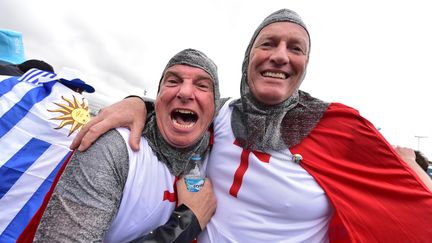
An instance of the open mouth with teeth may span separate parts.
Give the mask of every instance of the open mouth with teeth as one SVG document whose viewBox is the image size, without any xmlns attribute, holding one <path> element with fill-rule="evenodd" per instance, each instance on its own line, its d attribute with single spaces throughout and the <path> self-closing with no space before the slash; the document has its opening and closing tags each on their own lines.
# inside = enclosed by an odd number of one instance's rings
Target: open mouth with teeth
<svg viewBox="0 0 432 243">
<path fill-rule="evenodd" d="M 267 72 L 263 72 L 262 74 L 264 77 L 268 77 L 281 79 L 285 79 L 289 76 L 287 74 L 280 72 L 275 72 L 265 71 Z"/>
<path fill-rule="evenodd" d="M 189 110 L 181 109 L 175 109 L 175 110 L 171 112 L 171 119 L 174 125 L 184 128 L 188 128 L 193 127 L 196 123 L 198 119 L 198 115 L 194 112 Z"/>
</svg>

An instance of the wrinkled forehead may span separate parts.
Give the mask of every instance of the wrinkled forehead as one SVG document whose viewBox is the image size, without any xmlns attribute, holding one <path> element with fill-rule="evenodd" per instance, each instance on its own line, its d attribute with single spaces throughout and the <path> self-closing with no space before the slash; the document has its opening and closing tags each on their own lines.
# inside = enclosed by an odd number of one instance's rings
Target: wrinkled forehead
<svg viewBox="0 0 432 243">
<path fill-rule="evenodd" d="M 170 75 L 173 75 L 183 77 L 189 77 L 197 79 L 208 79 L 214 82 L 212 75 L 207 72 L 207 71 L 200 67 L 196 67 L 191 65 L 183 64 L 177 64 L 175 65 L 170 67 L 166 69 L 164 73 L 162 78 L 164 78 Z"/>
<path fill-rule="evenodd" d="M 213 87 L 214 85 L 214 78 L 205 70 L 199 67 L 192 66 L 190 65 L 181 64 L 177 64 L 175 65 L 170 67 L 165 70 L 161 79 L 160 85 L 165 81 L 170 78 L 186 79 L 190 79 L 196 81 L 207 80 L 212 83 Z"/>
<path fill-rule="evenodd" d="M 283 22 L 275 22 L 265 26 L 258 33 L 254 41 L 255 44 L 258 40 L 266 39 L 287 39 L 294 40 L 308 47 L 310 46 L 310 38 L 308 33 L 302 26 L 292 22 L 285 21 Z"/>
</svg>

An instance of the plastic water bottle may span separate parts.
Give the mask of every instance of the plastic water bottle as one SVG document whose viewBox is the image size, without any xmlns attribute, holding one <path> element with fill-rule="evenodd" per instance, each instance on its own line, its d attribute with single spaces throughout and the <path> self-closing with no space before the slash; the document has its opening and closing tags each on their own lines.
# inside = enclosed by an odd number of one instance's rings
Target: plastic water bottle
<svg viewBox="0 0 432 243">
<path fill-rule="evenodd" d="M 201 155 L 197 154 L 194 154 L 191 158 L 191 162 L 194 165 L 191 171 L 188 172 L 184 177 L 187 189 L 191 192 L 196 192 L 200 191 L 204 184 L 205 178 L 204 172 L 202 169 L 202 160 Z"/>
</svg>

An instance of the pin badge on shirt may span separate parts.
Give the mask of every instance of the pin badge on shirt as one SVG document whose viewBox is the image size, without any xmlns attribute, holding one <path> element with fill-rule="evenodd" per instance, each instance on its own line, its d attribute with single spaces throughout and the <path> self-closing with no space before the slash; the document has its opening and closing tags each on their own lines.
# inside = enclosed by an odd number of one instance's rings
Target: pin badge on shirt
<svg viewBox="0 0 432 243">
<path fill-rule="evenodd" d="M 294 163 L 299 164 L 302 160 L 302 156 L 299 154 L 294 154 L 292 157 Z"/>
</svg>

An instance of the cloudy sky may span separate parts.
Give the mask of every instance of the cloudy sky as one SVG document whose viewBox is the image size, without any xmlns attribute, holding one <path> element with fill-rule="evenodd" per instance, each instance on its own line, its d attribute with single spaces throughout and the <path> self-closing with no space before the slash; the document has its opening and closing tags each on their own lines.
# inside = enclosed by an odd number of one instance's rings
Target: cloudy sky
<svg viewBox="0 0 432 243">
<path fill-rule="evenodd" d="M 66 67 L 78 70 L 83 79 L 95 87 L 97 93 L 87 96 L 92 103 L 111 104 L 130 94 L 143 95 L 145 89 L 148 97 L 155 98 L 158 83 L 162 70 L 169 58 L 182 49 L 190 47 L 198 49 L 206 53 L 218 64 L 222 96 L 238 97 L 241 65 L 246 46 L 254 30 L 267 15 L 281 8 L 291 8 L 302 16 L 310 32 L 312 45 L 308 73 L 301 89 L 325 101 L 340 102 L 355 108 L 376 125 L 391 143 L 419 149 L 432 159 L 432 114 L 431 103 L 432 61 L 432 38 L 431 29 L 432 17 L 427 1 L 371 0 L 354 1 L 334 0 L 272 0 L 262 1 L 240 0 L 182 0 L 137 1 L 127 0 L 118 1 L 78 0 L 71 1 L 53 0 L 0 0 L 0 28 L 12 29 L 23 33 L 26 57 L 45 60 L 54 66 L 56 70 Z M 427 136 L 418 142 L 417 136 Z"/>
</svg>

